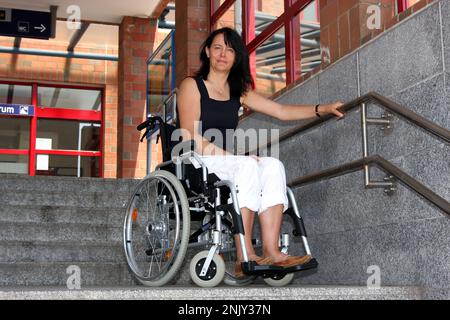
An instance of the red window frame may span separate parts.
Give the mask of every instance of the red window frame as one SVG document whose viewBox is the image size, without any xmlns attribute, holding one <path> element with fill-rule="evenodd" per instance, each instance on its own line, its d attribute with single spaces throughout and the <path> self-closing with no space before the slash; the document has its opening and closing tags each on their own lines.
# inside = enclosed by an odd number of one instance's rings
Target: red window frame
<svg viewBox="0 0 450 320">
<path fill-rule="evenodd" d="M 404 11 L 408 8 L 409 2 L 408 0 L 397 0 L 397 14 L 398 14 Z"/>
<path fill-rule="evenodd" d="M 411 4 L 411 0 L 397 0 L 397 14 L 399 14 L 406 10 L 412 6 Z M 420 0 L 423 1 L 425 0 Z"/>
<path fill-rule="evenodd" d="M 104 139 L 103 125 L 105 100 L 105 95 L 104 88 L 84 86 L 56 84 L 44 84 L 33 82 L 0 81 L 0 84 L 27 85 L 32 87 L 32 91 L 31 104 L 35 110 L 34 114 L 30 120 L 30 142 L 29 149 L 18 150 L 14 149 L 0 149 L 0 154 L 25 155 L 29 156 L 28 166 L 29 176 L 35 176 L 36 172 L 36 154 L 57 155 L 91 157 L 100 157 L 100 177 L 103 177 L 103 161 Z M 37 125 L 38 119 L 56 119 L 88 121 L 100 123 L 100 151 L 56 150 L 42 150 L 36 149 Z M 101 111 L 95 111 L 74 109 L 56 108 L 51 108 L 38 105 L 38 87 L 62 88 L 88 90 L 99 90 L 101 93 L 101 100 L 102 106 Z"/>
</svg>

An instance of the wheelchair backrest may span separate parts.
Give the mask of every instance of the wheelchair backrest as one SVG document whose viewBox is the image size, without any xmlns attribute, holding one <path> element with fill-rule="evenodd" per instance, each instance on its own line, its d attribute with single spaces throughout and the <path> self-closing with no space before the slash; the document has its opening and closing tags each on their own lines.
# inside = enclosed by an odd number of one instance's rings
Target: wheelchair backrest
<svg viewBox="0 0 450 320">
<path fill-rule="evenodd" d="M 161 144 L 162 148 L 163 162 L 165 162 L 171 160 L 171 154 L 172 150 L 177 144 L 181 142 L 181 136 L 179 141 L 172 141 L 172 136 L 173 132 L 177 129 L 175 126 L 165 123 L 160 123 L 160 132 Z"/>
</svg>

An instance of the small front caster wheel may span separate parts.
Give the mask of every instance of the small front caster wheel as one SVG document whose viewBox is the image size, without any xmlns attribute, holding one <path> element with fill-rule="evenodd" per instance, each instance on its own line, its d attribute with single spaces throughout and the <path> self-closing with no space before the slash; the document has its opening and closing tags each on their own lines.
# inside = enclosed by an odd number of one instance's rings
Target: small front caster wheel
<svg viewBox="0 0 450 320">
<path fill-rule="evenodd" d="M 206 274 L 202 276 L 200 275 L 204 264 L 208 255 L 209 251 L 201 251 L 193 257 L 190 263 L 190 276 L 193 282 L 197 285 L 201 287 L 214 287 L 220 284 L 224 278 L 225 272 L 225 264 L 221 256 L 217 254 L 214 255 Z"/>
</svg>

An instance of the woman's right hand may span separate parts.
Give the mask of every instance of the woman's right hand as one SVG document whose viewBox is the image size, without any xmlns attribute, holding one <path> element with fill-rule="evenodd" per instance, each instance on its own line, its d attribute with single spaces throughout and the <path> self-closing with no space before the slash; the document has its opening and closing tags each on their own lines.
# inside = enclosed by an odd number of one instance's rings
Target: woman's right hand
<svg viewBox="0 0 450 320">
<path fill-rule="evenodd" d="M 339 101 L 334 103 L 328 104 L 324 104 L 319 106 L 319 113 L 322 112 L 324 112 L 328 114 L 331 114 L 339 118 L 340 119 L 342 119 L 345 115 L 344 113 L 338 110 L 338 109 L 344 105 L 345 104 Z"/>
</svg>

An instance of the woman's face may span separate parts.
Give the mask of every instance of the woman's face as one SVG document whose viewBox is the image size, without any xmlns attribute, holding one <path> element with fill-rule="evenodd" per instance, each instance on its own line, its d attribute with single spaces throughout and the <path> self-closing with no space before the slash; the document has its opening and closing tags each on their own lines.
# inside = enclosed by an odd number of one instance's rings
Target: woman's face
<svg viewBox="0 0 450 320">
<path fill-rule="evenodd" d="M 216 35 L 212 43 L 210 48 L 206 47 L 206 53 L 210 60 L 210 66 L 215 69 L 219 71 L 230 71 L 234 63 L 235 59 L 235 51 L 233 48 L 226 45 L 224 40 L 224 36 L 221 32 L 220 34 Z"/>
</svg>

